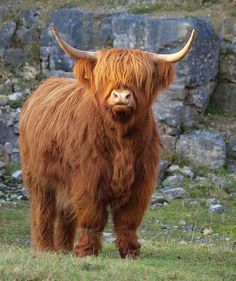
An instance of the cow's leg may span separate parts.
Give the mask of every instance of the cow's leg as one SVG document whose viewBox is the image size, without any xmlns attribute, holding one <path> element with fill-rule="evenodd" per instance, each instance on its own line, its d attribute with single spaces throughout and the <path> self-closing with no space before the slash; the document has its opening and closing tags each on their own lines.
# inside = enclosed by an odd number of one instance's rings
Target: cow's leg
<svg viewBox="0 0 236 281">
<path fill-rule="evenodd" d="M 73 246 L 76 232 L 76 216 L 72 206 L 70 206 L 63 209 L 58 213 L 57 222 L 57 226 L 55 232 L 55 248 L 58 252 L 59 251 L 65 252 L 73 250 Z"/>
<path fill-rule="evenodd" d="M 83 197 L 83 200 L 81 200 L 80 208 L 77 210 L 77 214 L 79 222 L 80 236 L 79 242 L 74 245 L 74 251 L 76 255 L 81 257 L 89 255 L 98 255 L 100 250 L 102 246 L 103 238 L 103 231 L 108 217 L 108 213 L 105 206 L 102 204 L 94 201 L 88 198 Z"/>
<path fill-rule="evenodd" d="M 50 189 L 46 190 L 38 186 L 30 186 L 29 189 L 30 202 L 31 224 L 31 233 L 32 241 L 37 251 L 50 251 L 54 250 L 54 244 L 53 239 L 55 216 L 56 218 L 55 200 L 55 196 L 54 191 Z"/>
<path fill-rule="evenodd" d="M 152 187 L 148 188 L 142 190 L 142 186 L 138 187 L 132 195 L 128 203 L 113 211 L 113 215 L 115 231 L 117 235 L 116 246 L 119 250 L 121 258 L 126 258 L 126 257 L 135 259 L 139 257 L 140 253 L 140 249 L 141 245 L 140 244 L 136 233 L 137 229 L 141 222 L 145 211 L 149 202 L 152 190 Z"/>
</svg>

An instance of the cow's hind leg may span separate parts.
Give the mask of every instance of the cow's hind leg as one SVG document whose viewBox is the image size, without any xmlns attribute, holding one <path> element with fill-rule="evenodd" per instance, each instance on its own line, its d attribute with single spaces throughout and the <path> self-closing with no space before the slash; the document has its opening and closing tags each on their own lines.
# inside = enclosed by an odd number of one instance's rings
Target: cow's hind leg
<svg viewBox="0 0 236 281">
<path fill-rule="evenodd" d="M 38 186 L 30 186 L 29 188 L 31 221 L 31 231 L 32 241 L 37 251 L 50 251 L 54 250 L 53 233 L 54 235 L 54 224 L 56 215 L 55 202 L 55 195 L 53 190 L 49 189 L 42 188 Z"/>
<path fill-rule="evenodd" d="M 76 232 L 76 216 L 72 206 L 69 206 L 64 208 L 58 213 L 57 222 L 57 226 L 55 232 L 55 250 L 65 252 L 73 250 L 73 246 Z"/>
</svg>

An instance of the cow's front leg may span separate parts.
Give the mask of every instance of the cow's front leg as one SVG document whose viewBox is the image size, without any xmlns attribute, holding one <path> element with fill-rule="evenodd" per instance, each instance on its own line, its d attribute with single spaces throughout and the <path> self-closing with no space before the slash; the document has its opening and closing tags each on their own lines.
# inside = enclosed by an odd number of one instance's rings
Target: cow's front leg
<svg viewBox="0 0 236 281">
<path fill-rule="evenodd" d="M 140 255 L 140 244 L 136 233 L 137 229 L 141 223 L 144 213 L 146 209 L 152 193 L 153 187 L 154 186 L 153 181 L 147 181 L 140 184 L 134 183 L 132 190 L 132 194 L 128 202 L 117 209 L 113 210 L 114 227 L 117 235 L 116 244 L 120 254 L 121 258 L 132 258 L 137 259 Z"/>
<path fill-rule="evenodd" d="M 98 255 L 101 248 L 102 248 L 103 236 L 103 231 L 108 217 L 108 213 L 105 206 L 100 203 L 95 202 L 89 198 L 87 199 L 83 198 L 83 201 L 81 201 L 82 206 L 77 210 L 77 213 L 79 222 L 80 236 L 79 241 L 74 246 L 74 251 L 77 256 L 82 257 L 89 255 Z"/>
</svg>

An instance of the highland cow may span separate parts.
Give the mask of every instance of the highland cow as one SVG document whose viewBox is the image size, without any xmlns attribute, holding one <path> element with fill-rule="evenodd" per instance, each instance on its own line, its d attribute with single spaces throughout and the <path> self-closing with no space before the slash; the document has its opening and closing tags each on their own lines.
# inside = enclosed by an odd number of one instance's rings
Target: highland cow
<svg viewBox="0 0 236 281">
<path fill-rule="evenodd" d="M 95 52 L 80 51 L 72 47 L 63 40 L 52 25 L 53 34 L 64 52 L 77 60 L 74 66 L 75 79 L 63 78 L 51 78 L 42 83 L 26 102 L 21 113 L 20 124 L 20 148 L 24 183 L 29 191 L 32 240 L 37 250 L 68 251 L 73 250 L 77 256 L 97 255 L 102 247 L 103 231 L 107 222 L 109 210 L 111 212 L 117 237 L 115 242 L 121 257 L 137 258 L 140 254 L 140 246 L 136 232 L 149 202 L 155 183 L 159 161 L 160 139 L 151 107 L 160 92 L 168 87 L 174 79 L 174 63 L 183 58 L 191 47 L 194 35 L 194 30 L 184 48 L 177 53 L 168 55 L 151 53 L 134 49 L 106 49 Z M 79 242 L 74 244 L 77 227 L 80 233 Z"/>
</svg>

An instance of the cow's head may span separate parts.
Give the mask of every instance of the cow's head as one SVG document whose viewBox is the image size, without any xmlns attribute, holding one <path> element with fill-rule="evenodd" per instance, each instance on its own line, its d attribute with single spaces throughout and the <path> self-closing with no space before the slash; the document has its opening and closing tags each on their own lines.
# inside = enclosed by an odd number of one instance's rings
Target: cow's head
<svg viewBox="0 0 236 281">
<path fill-rule="evenodd" d="M 195 31 L 193 30 L 190 38 L 183 49 L 176 53 L 172 54 L 158 54 L 132 49 L 106 49 L 95 52 L 90 52 L 78 50 L 67 44 L 59 35 L 53 25 L 51 25 L 52 31 L 58 43 L 65 53 L 77 60 L 74 69 L 74 73 L 77 78 L 95 98 L 103 114 L 110 117 L 113 121 L 125 123 L 132 119 L 139 118 L 149 111 L 151 105 L 159 92 L 169 87 L 174 78 L 174 63 L 180 60 L 187 54 L 191 47 L 193 40 Z"/>
</svg>

